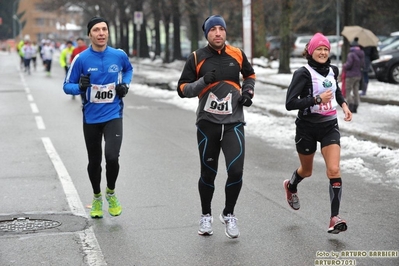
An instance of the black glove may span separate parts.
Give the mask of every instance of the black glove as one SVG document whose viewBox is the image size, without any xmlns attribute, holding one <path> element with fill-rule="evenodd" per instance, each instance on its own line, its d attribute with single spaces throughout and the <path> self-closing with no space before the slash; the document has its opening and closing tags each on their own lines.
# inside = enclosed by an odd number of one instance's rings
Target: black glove
<svg viewBox="0 0 399 266">
<path fill-rule="evenodd" d="M 85 92 L 87 89 L 87 88 L 91 86 L 90 77 L 91 74 L 89 73 L 86 75 L 81 74 L 79 81 L 79 87 L 81 91 Z"/>
<path fill-rule="evenodd" d="M 247 92 L 243 92 L 241 97 L 239 98 L 238 102 L 242 105 L 248 107 L 250 107 L 252 104 L 252 96 L 251 94 Z"/>
<path fill-rule="evenodd" d="M 121 98 L 125 97 L 128 92 L 129 88 L 127 85 L 128 84 L 123 83 L 121 84 L 117 84 L 115 90 L 116 90 L 116 94 Z"/>
<path fill-rule="evenodd" d="M 206 73 L 203 77 L 205 83 L 208 84 L 215 82 L 216 78 L 216 73 L 215 71 L 217 70 L 213 70 L 211 71 Z"/>
</svg>

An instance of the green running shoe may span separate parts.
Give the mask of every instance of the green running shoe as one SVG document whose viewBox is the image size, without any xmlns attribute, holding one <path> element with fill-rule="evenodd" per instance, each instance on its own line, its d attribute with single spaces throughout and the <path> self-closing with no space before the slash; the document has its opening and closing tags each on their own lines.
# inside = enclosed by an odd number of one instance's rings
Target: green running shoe
<svg viewBox="0 0 399 266">
<path fill-rule="evenodd" d="M 107 200 L 109 204 L 109 208 L 108 211 L 110 215 L 114 216 L 118 216 L 122 213 L 122 209 L 121 205 L 119 201 L 115 195 L 115 193 L 111 194 L 106 193 L 106 200 Z"/>
<path fill-rule="evenodd" d="M 93 218 L 102 218 L 103 216 L 103 209 L 102 211 L 103 202 L 101 196 L 100 198 L 94 198 L 92 204 L 91 210 L 90 212 L 90 216 Z"/>
</svg>

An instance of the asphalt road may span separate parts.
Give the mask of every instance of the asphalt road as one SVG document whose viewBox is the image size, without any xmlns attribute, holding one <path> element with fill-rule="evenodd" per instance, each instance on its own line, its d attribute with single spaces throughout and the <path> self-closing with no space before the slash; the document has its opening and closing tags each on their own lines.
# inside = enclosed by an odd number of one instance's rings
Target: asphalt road
<svg viewBox="0 0 399 266">
<path fill-rule="evenodd" d="M 241 236 L 233 241 L 225 236 L 223 225 L 215 219 L 213 237 L 202 237 L 197 235 L 200 207 L 197 186 L 199 167 L 195 128 L 195 114 L 168 104 L 134 94 L 134 83 L 125 100 L 124 137 L 120 160 L 121 168 L 116 190 L 123 207 L 121 217 L 111 217 L 106 213 L 103 219 L 94 220 L 87 217 L 92 196 L 91 188 L 86 172 L 87 157 L 82 135 L 82 119 L 79 100 L 73 100 L 61 91 L 64 73 L 55 60 L 51 78 L 46 77 L 41 66 L 29 76 L 17 71 L 18 59 L 15 55 L 0 54 L 0 113 L 1 123 L 0 184 L 1 188 L 0 229 L 0 265 L 235 265 L 335 265 L 398 265 L 399 237 L 397 189 L 379 184 L 366 183 L 358 175 L 344 174 L 341 216 L 348 221 L 348 231 L 337 235 L 328 235 L 329 209 L 328 181 L 324 174 L 324 164 L 316 159 L 313 177 L 301 183 L 299 190 L 302 208 L 298 211 L 291 210 L 286 203 L 282 183 L 298 165 L 294 150 L 279 149 L 253 137 L 247 137 L 247 148 L 244 183 L 236 209 Z M 223 209 L 225 175 L 222 155 L 213 203 L 214 218 Z M 59 226 L 44 229 L 28 230 L 28 221 L 57 221 Z M 11 222 L 13 218 L 26 218 Z"/>
</svg>

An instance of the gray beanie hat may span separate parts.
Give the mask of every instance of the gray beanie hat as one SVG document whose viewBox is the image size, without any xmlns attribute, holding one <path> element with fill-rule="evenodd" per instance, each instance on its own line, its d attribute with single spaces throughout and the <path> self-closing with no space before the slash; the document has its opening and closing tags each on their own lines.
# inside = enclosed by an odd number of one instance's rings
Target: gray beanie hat
<svg viewBox="0 0 399 266">
<path fill-rule="evenodd" d="M 204 22 L 202 28 L 204 32 L 205 37 L 207 40 L 207 36 L 211 28 L 218 25 L 222 26 L 223 28 L 227 30 L 225 21 L 224 20 L 220 15 L 215 15 L 208 17 Z"/>
</svg>

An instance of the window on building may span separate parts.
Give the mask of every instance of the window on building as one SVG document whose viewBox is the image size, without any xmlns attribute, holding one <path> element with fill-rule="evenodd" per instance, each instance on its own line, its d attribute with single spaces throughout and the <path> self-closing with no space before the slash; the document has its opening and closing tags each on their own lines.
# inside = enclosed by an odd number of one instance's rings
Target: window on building
<svg viewBox="0 0 399 266">
<path fill-rule="evenodd" d="M 45 25 L 45 21 L 44 18 L 36 18 L 36 25 L 39 26 L 44 26 Z"/>
</svg>

